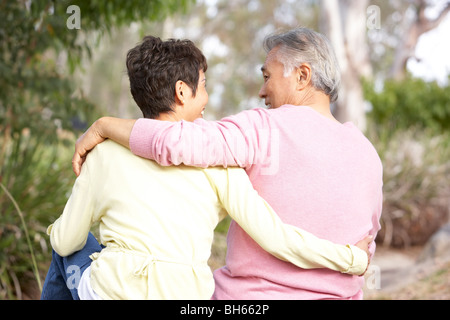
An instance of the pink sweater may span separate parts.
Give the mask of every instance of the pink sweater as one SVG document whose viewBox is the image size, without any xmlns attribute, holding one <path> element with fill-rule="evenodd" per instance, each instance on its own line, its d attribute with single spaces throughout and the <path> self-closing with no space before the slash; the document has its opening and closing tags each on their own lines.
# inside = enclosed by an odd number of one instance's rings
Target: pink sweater
<svg viewBox="0 0 450 320">
<path fill-rule="evenodd" d="M 287 105 L 276 109 L 253 109 L 213 122 L 200 119 L 192 123 L 183 121 L 178 123 L 141 119 L 134 126 L 130 140 L 130 147 L 135 154 L 155 160 L 163 165 L 180 164 L 203 166 L 219 165 L 230 166 L 238 165 L 245 168 L 256 190 L 275 210 L 284 222 L 297 226 L 318 236 L 340 244 L 356 243 L 369 233 L 375 236 L 380 227 L 379 221 L 382 208 L 382 164 L 373 146 L 352 123 L 339 124 L 324 117 L 309 107 Z M 260 248 L 236 223 L 232 222 L 228 233 L 226 266 L 215 271 L 216 290 L 213 299 L 362 299 L 363 277 L 351 276 L 325 269 L 305 270 L 277 259 Z M 375 244 L 370 251 L 375 252 Z"/>
</svg>

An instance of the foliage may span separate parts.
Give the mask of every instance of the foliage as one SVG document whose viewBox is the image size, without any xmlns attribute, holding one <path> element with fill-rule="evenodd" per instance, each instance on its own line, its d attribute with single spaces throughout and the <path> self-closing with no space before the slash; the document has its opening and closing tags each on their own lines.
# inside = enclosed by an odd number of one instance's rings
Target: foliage
<svg viewBox="0 0 450 320">
<path fill-rule="evenodd" d="M 71 147 L 75 137 L 90 123 L 99 116 L 99 109 L 88 101 L 72 80 L 72 74 L 80 65 L 81 57 L 92 50 L 86 40 L 88 32 L 99 31 L 101 35 L 116 26 L 144 19 L 160 19 L 176 9 L 186 10 L 191 0 L 87 1 L 60 1 L 42 0 L 20 1 L 0 0 L 0 182 L 2 186 L 0 192 L 0 299 L 21 298 L 24 285 L 33 278 L 33 259 L 36 258 L 38 267 L 50 259 L 44 228 L 61 213 L 73 183 L 74 177 L 70 169 Z M 69 29 L 66 24 L 70 14 L 66 12 L 69 5 L 78 5 L 80 9 L 80 29 Z"/>
<path fill-rule="evenodd" d="M 378 128 L 378 133 L 383 134 L 393 133 L 402 130 L 408 129 L 412 127 L 429 130 L 434 133 L 450 132 L 450 83 L 445 87 L 441 87 L 435 82 L 429 82 L 409 76 L 404 81 L 388 80 L 384 83 L 384 87 L 382 92 L 376 92 L 372 83 L 366 82 L 364 86 L 365 98 L 372 103 L 372 109 L 368 115 Z"/>
<path fill-rule="evenodd" d="M 373 106 L 368 115 L 370 125 L 367 134 L 375 146 L 383 162 L 384 170 L 384 199 L 382 221 L 382 228 L 379 234 L 379 241 L 388 246 L 401 247 L 424 244 L 434 232 L 449 219 L 449 211 L 450 188 L 448 184 L 450 177 L 450 87 L 442 87 L 435 83 L 409 77 L 402 81 L 386 80 L 382 91 L 377 92 L 369 82 L 364 83 L 365 97 Z"/>
<path fill-rule="evenodd" d="M 424 244 L 449 219 L 450 197 L 450 160 L 450 133 L 436 134 L 429 130 L 406 129 L 397 131 L 388 136 L 381 137 L 377 135 L 375 130 L 369 130 L 368 137 L 374 144 L 383 162 L 384 199 L 383 204 L 383 213 L 381 219 L 382 228 L 376 240 L 386 246 L 399 247 L 405 247 Z"/>
</svg>

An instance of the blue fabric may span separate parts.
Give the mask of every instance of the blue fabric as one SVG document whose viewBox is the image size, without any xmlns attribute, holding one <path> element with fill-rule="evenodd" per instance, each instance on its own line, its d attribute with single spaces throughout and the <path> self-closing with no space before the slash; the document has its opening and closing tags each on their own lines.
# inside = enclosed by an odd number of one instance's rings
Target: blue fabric
<svg viewBox="0 0 450 320">
<path fill-rule="evenodd" d="M 89 257 L 93 253 L 101 251 L 103 247 L 101 246 L 93 235 L 89 233 L 86 244 L 83 249 L 80 250 L 67 257 L 62 257 L 53 250 L 52 255 L 52 261 L 45 280 L 41 296 L 41 300 L 79 300 L 78 292 L 77 288 L 83 272 L 89 267 L 92 261 Z"/>
</svg>

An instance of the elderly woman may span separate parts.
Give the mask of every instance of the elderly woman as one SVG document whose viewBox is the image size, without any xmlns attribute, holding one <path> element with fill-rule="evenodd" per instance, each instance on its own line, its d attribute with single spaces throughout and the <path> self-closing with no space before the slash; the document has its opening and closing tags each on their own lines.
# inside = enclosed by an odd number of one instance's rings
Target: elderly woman
<svg viewBox="0 0 450 320">
<path fill-rule="evenodd" d="M 227 212 L 263 248 L 279 258 L 304 268 L 326 267 L 349 274 L 362 274 L 367 266 L 367 253 L 353 246 L 335 245 L 328 241 L 319 239 L 295 227 L 283 224 L 273 210 L 254 190 L 244 170 L 237 168 L 225 169 L 221 168 L 199 169 L 191 167 L 162 167 L 153 162 L 136 157 L 128 150 L 112 141 L 107 141 L 90 153 L 62 215 L 48 230 L 55 254 L 43 291 L 43 298 L 79 297 L 83 299 L 210 299 L 214 291 L 214 283 L 212 273 L 207 263 L 210 253 L 215 227 Z M 181 120 L 192 121 L 201 117 L 208 100 L 205 73 L 207 66 L 204 56 L 190 41 L 171 40 L 163 42 L 158 38 L 146 37 L 143 42 L 128 53 L 127 65 L 132 95 L 145 117 L 173 122 Z M 88 232 L 95 221 L 100 221 L 100 235 L 103 249 Z M 79 284 L 74 278 L 78 273 L 81 277 Z"/>
</svg>

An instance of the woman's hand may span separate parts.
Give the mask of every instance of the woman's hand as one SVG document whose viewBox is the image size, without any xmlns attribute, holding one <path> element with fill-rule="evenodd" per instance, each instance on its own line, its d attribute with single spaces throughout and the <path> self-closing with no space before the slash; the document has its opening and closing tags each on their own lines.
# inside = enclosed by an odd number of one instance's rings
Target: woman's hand
<svg viewBox="0 0 450 320">
<path fill-rule="evenodd" d="M 363 276 L 367 271 L 370 264 L 371 256 L 371 254 L 369 250 L 370 244 L 371 244 L 373 240 L 373 236 L 372 235 L 368 235 L 362 240 L 355 244 L 355 246 L 365 251 L 368 257 L 368 264 L 366 269 L 363 274 L 360 275 Z"/>
</svg>

